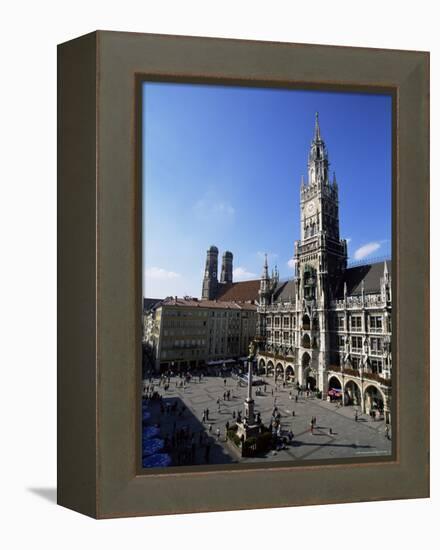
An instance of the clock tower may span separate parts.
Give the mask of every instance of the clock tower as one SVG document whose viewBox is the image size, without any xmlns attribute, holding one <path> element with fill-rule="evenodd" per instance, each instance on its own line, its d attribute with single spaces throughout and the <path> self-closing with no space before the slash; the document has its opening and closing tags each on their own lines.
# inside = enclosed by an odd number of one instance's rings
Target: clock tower
<svg viewBox="0 0 440 550">
<path fill-rule="evenodd" d="M 329 175 L 329 164 L 327 149 L 321 135 L 318 117 L 316 112 L 315 130 L 308 158 L 308 180 L 306 184 L 302 178 L 300 191 L 301 197 L 301 240 L 295 243 L 296 277 L 302 282 L 298 287 L 299 299 L 313 299 L 321 301 L 332 297 L 338 277 L 342 274 L 346 267 L 347 253 L 346 241 L 340 239 L 339 228 L 339 210 L 338 189 L 335 174 L 331 183 Z M 313 289 L 305 287 L 303 274 L 306 267 L 308 273 L 314 273 L 315 285 Z"/>
<path fill-rule="evenodd" d="M 300 193 L 301 227 L 300 240 L 295 243 L 296 285 L 296 301 L 299 306 L 297 324 L 300 328 L 299 341 L 299 382 L 309 388 L 309 381 L 316 380 L 320 390 L 325 392 L 327 388 L 327 379 L 326 370 L 329 363 L 330 336 L 329 329 L 329 314 L 330 302 L 334 297 L 336 288 L 347 265 L 347 245 L 345 240 L 341 240 L 339 234 L 339 210 L 338 189 L 335 174 L 331 183 L 329 175 L 329 163 L 327 149 L 322 138 L 317 113 L 316 115 L 314 136 L 311 145 L 308 160 L 308 179 L 306 184 L 302 178 Z"/>
</svg>

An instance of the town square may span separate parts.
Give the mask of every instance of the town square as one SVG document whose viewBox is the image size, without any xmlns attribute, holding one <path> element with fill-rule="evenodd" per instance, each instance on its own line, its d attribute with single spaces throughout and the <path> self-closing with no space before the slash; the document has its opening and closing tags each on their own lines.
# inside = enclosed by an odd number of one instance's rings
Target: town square
<svg viewBox="0 0 440 550">
<path fill-rule="evenodd" d="M 187 376 L 153 376 L 144 381 L 145 387 L 143 406 L 144 419 L 143 424 L 144 466 L 149 467 L 150 441 L 157 441 L 154 456 L 162 456 L 163 463 L 155 464 L 165 466 L 244 463 L 266 461 L 292 461 L 334 459 L 388 455 L 391 449 L 391 433 L 383 418 L 378 415 L 363 414 L 358 407 L 341 405 L 341 400 L 328 401 L 317 398 L 315 392 L 298 390 L 294 384 L 270 377 L 259 377 L 260 384 L 252 386 L 256 412 L 260 413 L 263 425 L 270 425 L 273 417 L 280 413 L 280 428 L 273 436 L 273 443 L 268 451 L 252 457 L 241 457 L 239 451 L 227 437 L 227 426 L 232 426 L 239 415 L 243 415 L 243 405 L 247 391 L 247 385 L 239 375 L 220 369 L 216 372 L 211 368 L 211 374 Z M 316 420 L 312 428 L 312 418 Z"/>
</svg>

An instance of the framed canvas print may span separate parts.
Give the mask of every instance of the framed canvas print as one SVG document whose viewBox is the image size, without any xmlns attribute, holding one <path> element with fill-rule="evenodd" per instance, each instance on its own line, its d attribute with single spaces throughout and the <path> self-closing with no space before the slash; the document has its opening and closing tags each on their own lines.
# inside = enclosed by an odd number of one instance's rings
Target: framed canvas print
<svg viewBox="0 0 440 550">
<path fill-rule="evenodd" d="M 429 496 L 428 337 L 429 293 L 429 60 L 428 53 L 107 32 L 99 31 L 59 46 L 59 200 L 58 503 L 97 518 L 420 497 Z"/>
</svg>

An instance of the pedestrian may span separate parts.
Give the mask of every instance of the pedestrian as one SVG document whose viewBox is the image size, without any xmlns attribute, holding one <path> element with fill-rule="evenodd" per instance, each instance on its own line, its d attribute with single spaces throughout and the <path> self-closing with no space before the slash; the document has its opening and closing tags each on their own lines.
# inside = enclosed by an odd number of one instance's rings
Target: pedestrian
<svg viewBox="0 0 440 550">
<path fill-rule="evenodd" d="M 207 407 L 206 412 L 206 420 L 209 420 L 209 410 Z"/>
<path fill-rule="evenodd" d="M 210 434 L 212 431 L 212 424 L 209 424 L 209 427 L 208 430 Z"/>
<path fill-rule="evenodd" d="M 355 422 L 359 421 L 358 420 L 358 413 L 359 412 L 355 411 Z"/>
<path fill-rule="evenodd" d="M 202 422 L 204 425 L 206 418 L 206 413 L 204 410 L 202 418 Z"/>
<path fill-rule="evenodd" d="M 298 395 L 296 395 L 295 397 L 295 401 L 297 404 L 298 400 Z"/>
<path fill-rule="evenodd" d="M 332 433 L 332 429 L 330 426 L 328 430 L 329 431 L 329 435 L 332 435 L 333 431 Z"/>
<path fill-rule="evenodd" d="M 236 415 L 236 413 L 234 409 L 232 415 L 232 416 L 235 421 Z"/>
<path fill-rule="evenodd" d="M 218 441 L 220 438 L 220 428 L 218 427 L 216 431 L 217 439 Z"/>
<path fill-rule="evenodd" d="M 295 412 L 293 409 L 292 411 L 292 415 L 294 418 L 295 414 Z"/>
<path fill-rule="evenodd" d="M 389 434 L 389 427 L 387 424 L 385 427 L 385 435 L 386 439 L 390 439 Z"/>
<path fill-rule="evenodd" d="M 226 386 L 227 382 L 226 377 L 224 380 L 224 386 Z"/>
</svg>

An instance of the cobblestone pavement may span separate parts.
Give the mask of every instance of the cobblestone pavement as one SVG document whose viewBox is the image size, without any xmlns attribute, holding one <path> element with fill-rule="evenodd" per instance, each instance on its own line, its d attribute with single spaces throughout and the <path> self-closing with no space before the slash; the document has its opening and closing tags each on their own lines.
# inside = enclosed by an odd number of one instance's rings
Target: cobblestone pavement
<svg viewBox="0 0 440 550">
<path fill-rule="evenodd" d="M 206 376 L 201 381 L 194 379 L 184 388 L 178 386 L 181 380 L 178 376 L 171 379 L 170 388 L 166 391 L 156 383 L 155 387 L 163 397 L 163 404 L 178 402 L 178 410 L 185 404 L 185 412 L 181 415 L 173 413 L 161 413 L 159 403 L 150 402 L 149 409 L 151 416 L 148 423 L 160 425 L 162 437 L 171 437 L 174 432 L 184 427 L 194 434 L 196 451 L 191 460 L 190 464 L 206 464 L 206 442 L 210 443 L 209 463 L 220 464 L 236 462 L 245 462 L 348 458 L 372 456 L 385 456 L 391 453 L 391 441 L 385 437 L 385 426 L 383 421 L 374 421 L 368 416 L 359 412 L 358 421 L 355 420 L 355 408 L 350 406 L 340 407 L 333 403 L 310 397 L 301 396 L 295 402 L 296 390 L 292 387 L 282 388 L 282 384 L 276 386 L 273 378 L 264 378 L 267 382 L 266 390 L 261 396 L 255 395 L 255 385 L 253 390 L 256 412 L 260 412 L 263 424 L 269 425 L 275 404 L 281 414 L 281 424 L 284 435 L 291 429 L 295 438 L 284 450 L 271 451 L 263 456 L 244 458 L 238 456 L 225 441 L 225 422 L 233 423 L 233 412 L 242 411 L 247 388 L 238 385 L 237 381 L 231 377 L 224 378 L 213 376 Z M 316 417 L 316 427 L 313 433 L 309 432 L 311 417 Z M 203 412 L 209 408 L 209 420 L 203 423 Z M 223 395 L 228 389 L 231 393 L 230 401 L 224 400 Z M 177 464 L 178 456 L 173 452 L 173 464 Z M 204 440 L 203 445 L 199 445 L 202 436 Z M 216 403 L 221 399 L 220 408 Z M 217 429 L 221 431 L 217 438 Z"/>
</svg>

